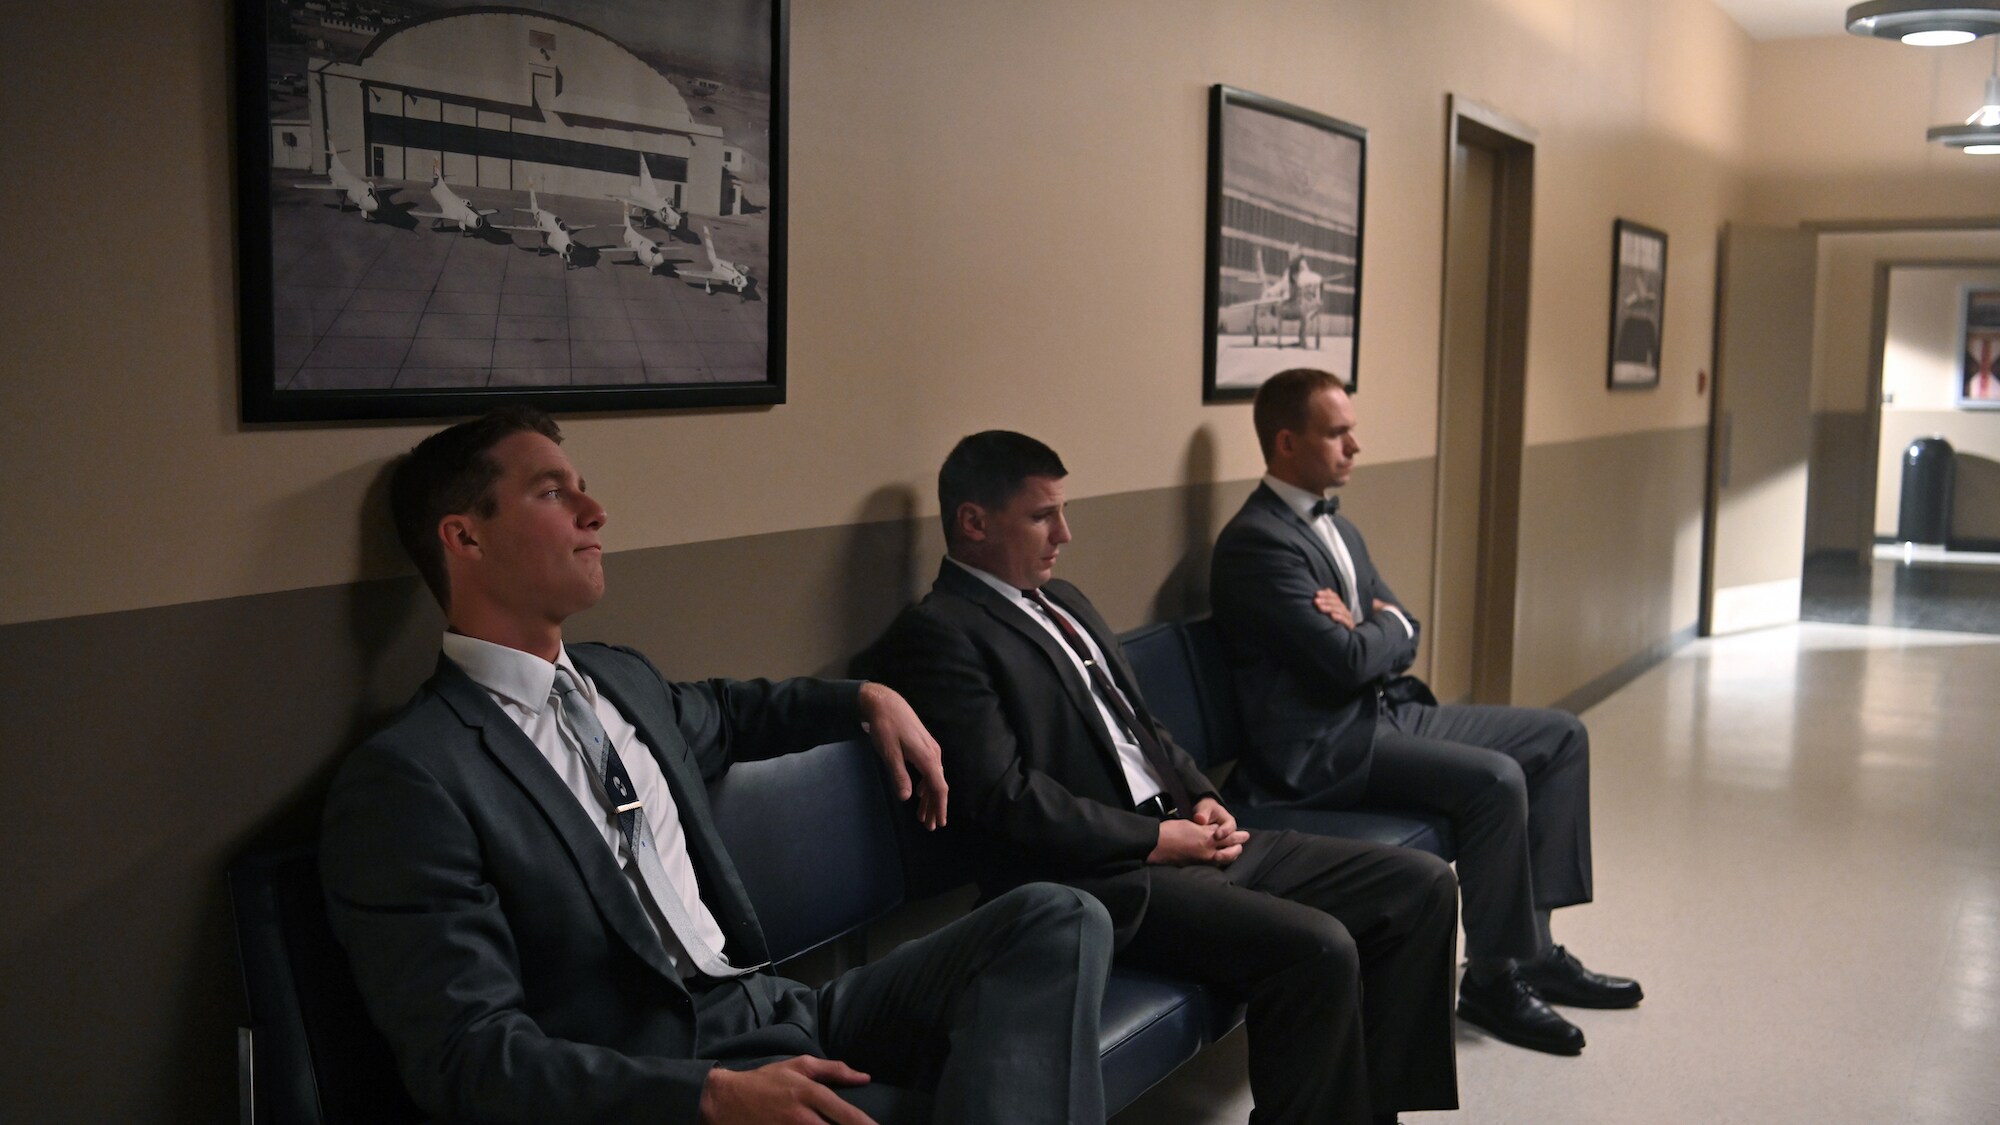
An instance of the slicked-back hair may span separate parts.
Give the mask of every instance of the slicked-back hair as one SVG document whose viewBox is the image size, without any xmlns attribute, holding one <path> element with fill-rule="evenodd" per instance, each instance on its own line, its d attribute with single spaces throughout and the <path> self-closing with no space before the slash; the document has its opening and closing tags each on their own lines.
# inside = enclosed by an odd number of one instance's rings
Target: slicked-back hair
<svg viewBox="0 0 2000 1125">
<path fill-rule="evenodd" d="M 1052 448 L 1033 438 L 1013 431 L 991 430 L 969 435 L 958 442 L 942 464 L 938 478 L 938 493 L 947 547 L 957 545 L 956 514 L 961 505 L 968 501 L 988 510 L 1003 508 L 1010 502 L 1030 476 L 1042 476 L 1060 479 L 1067 475 L 1066 468 Z"/>
<path fill-rule="evenodd" d="M 1268 463 L 1275 453 L 1277 436 L 1283 429 L 1302 433 L 1308 422 L 1308 405 L 1314 395 L 1330 387 L 1345 389 L 1342 381 L 1333 373 L 1313 368 L 1291 368 L 1273 375 L 1260 386 L 1253 403 L 1253 422 L 1263 456 Z"/>
<path fill-rule="evenodd" d="M 519 432 L 535 432 L 560 445 L 561 430 L 546 412 L 526 406 L 507 406 L 432 434 L 399 459 L 392 470 L 390 493 L 392 513 L 400 541 L 441 606 L 449 610 L 449 581 L 437 528 L 445 516 L 468 513 L 490 518 L 498 509 L 491 490 L 502 470 L 489 451 L 503 440 Z"/>
</svg>

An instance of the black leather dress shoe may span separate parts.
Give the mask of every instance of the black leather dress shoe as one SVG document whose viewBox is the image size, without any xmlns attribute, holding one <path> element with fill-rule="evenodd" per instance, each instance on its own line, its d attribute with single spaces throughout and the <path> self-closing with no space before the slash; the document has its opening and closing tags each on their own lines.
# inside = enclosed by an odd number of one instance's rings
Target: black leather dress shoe
<svg viewBox="0 0 2000 1125">
<path fill-rule="evenodd" d="M 1562 1055 L 1576 1055 L 1582 1051 L 1585 1041 L 1582 1031 L 1550 1008 L 1515 968 L 1478 984 L 1470 976 L 1461 981 L 1457 1016 L 1507 1042 L 1531 1049 Z"/>
<path fill-rule="evenodd" d="M 1590 971 L 1561 945 L 1555 945 L 1547 958 L 1518 966 L 1520 974 L 1546 1002 L 1571 1006 L 1602 1009 L 1630 1008 L 1638 1005 L 1643 998 L 1641 986 L 1634 980 Z"/>
</svg>

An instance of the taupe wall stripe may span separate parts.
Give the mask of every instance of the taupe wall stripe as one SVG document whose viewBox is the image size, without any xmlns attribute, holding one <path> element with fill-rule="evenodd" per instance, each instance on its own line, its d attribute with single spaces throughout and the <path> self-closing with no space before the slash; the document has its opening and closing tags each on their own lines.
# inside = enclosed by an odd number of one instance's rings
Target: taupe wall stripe
<svg viewBox="0 0 2000 1125">
<path fill-rule="evenodd" d="M 1548 706 L 1695 623 L 1706 445 L 1706 428 L 1694 427 L 1529 447 L 1524 455 L 1520 577 L 1514 667 L 1514 702 Z"/>
</svg>

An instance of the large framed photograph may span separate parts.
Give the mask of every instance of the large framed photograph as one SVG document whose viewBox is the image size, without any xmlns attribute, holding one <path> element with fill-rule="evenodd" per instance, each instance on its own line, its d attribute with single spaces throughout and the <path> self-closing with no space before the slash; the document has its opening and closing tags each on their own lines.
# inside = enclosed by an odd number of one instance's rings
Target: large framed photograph
<svg viewBox="0 0 2000 1125">
<path fill-rule="evenodd" d="M 521 0 L 504 7 L 460 0 L 245 0 L 237 4 L 242 420 L 252 422 L 461 415 L 519 401 L 557 411 L 647 409 L 784 402 L 786 0 Z"/>
<path fill-rule="evenodd" d="M 2000 360 L 2000 289 L 1967 285 L 1962 297 L 1960 365 L 1957 384 L 1956 404 L 1959 409 L 2000 409 L 2000 370 L 1996 370 L 1996 360 Z"/>
<path fill-rule="evenodd" d="M 1281 370 L 1304 365 L 1329 370 L 1355 390 L 1364 210 L 1366 130 L 1346 122 L 1243 90 L 1217 84 L 1211 96 L 1208 202 L 1204 402 L 1252 399 L 1264 381 Z"/>
<path fill-rule="evenodd" d="M 1614 221 L 1612 294 L 1607 385 L 1612 390 L 1654 388 L 1659 384 L 1667 253 L 1666 233 L 1622 218 Z"/>
</svg>

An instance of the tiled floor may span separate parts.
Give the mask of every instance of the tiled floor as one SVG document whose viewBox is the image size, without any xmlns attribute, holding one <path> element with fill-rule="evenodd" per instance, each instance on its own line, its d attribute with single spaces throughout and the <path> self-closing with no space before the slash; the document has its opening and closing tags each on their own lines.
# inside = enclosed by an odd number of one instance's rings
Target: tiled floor
<svg viewBox="0 0 2000 1125">
<path fill-rule="evenodd" d="M 1878 549 L 1876 558 L 1865 565 L 1849 555 L 1820 554 L 1807 558 L 1803 576 L 1802 617 L 1808 621 L 1885 625 L 1966 632 L 2000 633 L 2000 555 L 1963 552 L 1942 552 L 1933 548 L 1913 548 L 1911 562 L 1903 562 L 1895 548 Z"/>
<path fill-rule="evenodd" d="M 1812 623 L 1693 644 L 1586 714 L 1594 739 L 1597 902 L 1557 914 L 1557 936 L 1598 967 L 1642 977 L 1649 999 L 1633 1012 L 1574 1012 L 1590 1039 L 1583 1056 L 1569 1060 L 1518 1050 L 1465 1030 L 1459 1044 L 1462 1111 L 1404 1115 L 1410 1125 L 1742 1123 L 1760 1125 L 1901 1122 L 1978 1125 L 2000 1122 L 2000 737 L 2000 637 Z M 1116 1118 L 1117 1125 L 1244 1122 L 1249 1109 L 1239 1031 Z"/>
</svg>

